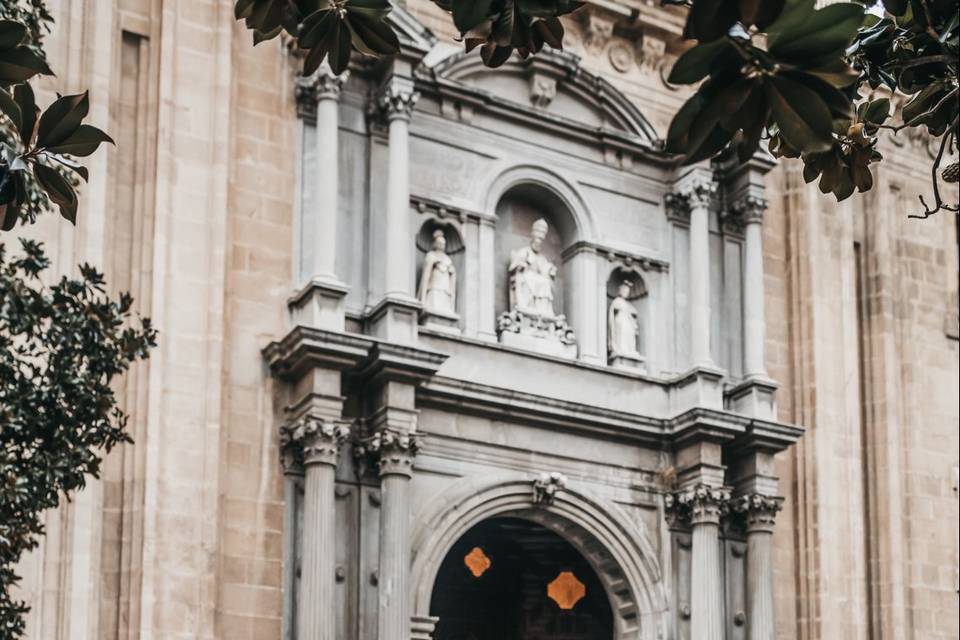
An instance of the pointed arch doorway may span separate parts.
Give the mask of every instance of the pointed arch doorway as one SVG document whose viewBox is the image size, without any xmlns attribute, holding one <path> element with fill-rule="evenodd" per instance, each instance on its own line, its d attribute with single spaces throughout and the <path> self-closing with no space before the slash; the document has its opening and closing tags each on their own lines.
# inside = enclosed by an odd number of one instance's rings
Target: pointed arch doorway
<svg viewBox="0 0 960 640">
<path fill-rule="evenodd" d="M 579 551 L 560 535 L 533 521 L 514 517 L 494 517 L 474 525 L 453 545 L 441 564 L 435 580 L 431 600 L 431 614 L 439 619 L 433 635 L 434 640 L 612 640 L 614 636 L 613 614 L 607 595 L 595 571 Z"/>
</svg>

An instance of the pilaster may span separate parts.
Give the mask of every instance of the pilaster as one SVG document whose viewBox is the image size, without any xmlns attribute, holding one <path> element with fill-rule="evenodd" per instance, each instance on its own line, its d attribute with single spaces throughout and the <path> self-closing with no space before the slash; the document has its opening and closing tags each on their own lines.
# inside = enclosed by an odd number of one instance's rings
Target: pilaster
<svg viewBox="0 0 960 640">
<path fill-rule="evenodd" d="M 376 304 L 370 318 L 373 334 L 382 339 L 394 342 L 411 343 L 415 340 L 420 306 L 414 295 L 413 255 L 414 237 L 410 222 L 410 196 L 409 125 L 419 94 L 414 90 L 412 78 L 400 75 L 393 75 L 387 79 L 374 99 L 377 112 L 388 122 L 388 158 L 386 200 L 382 224 L 385 238 L 384 275 L 384 297 Z"/>
<path fill-rule="evenodd" d="M 300 212 L 299 233 L 304 237 L 297 240 L 311 242 L 311 250 L 299 270 L 310 278 L 288 301 L 292 324 L 319 327 L 336 331 L 344 330 L 344 314 L 343 301 L 350 288 L 339 279 L 336 271 L 338 218 L 340 213 L 339 190 L 339 98 L 349 72 L 335 76 L 327 65 L 323 65 L 310 77 L 297 77 L 295 88 L 299 115 L 305 120 L 312 115 L 316 131 L 313 170 L 311 174 L 302 176 L 301 181 L 312 181 L 314 197 Z"/>
</svg>

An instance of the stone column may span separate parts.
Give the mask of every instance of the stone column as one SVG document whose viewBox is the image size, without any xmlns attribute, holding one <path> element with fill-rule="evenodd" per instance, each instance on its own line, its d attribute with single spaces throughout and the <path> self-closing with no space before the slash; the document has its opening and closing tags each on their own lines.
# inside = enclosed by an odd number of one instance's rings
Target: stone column
<svg viewBox="0 0 960 640">
<path fill-rule="evenodd" d="M 420 447 L 419 437 L 415 433 L 389 427 L 377 432 L 362 445 L 365 449 L 376 456 L 381 482 L 381 509 L 378 587 L 379 591 L 378 640 L 409 640 L 411 625 L 409 573 L 410 569 L 410 482 L 413 471 L 413 461 Z"/>
<path fill-rule="evenodd" d="M 782 508 L 782 499 L 758 494 L 753 494 L 739 497 L 733 502 L 733 510 L 743 515 L 745 519 L 748 545 L 747 556 L 747 580 L 748 640 L 774 640 L 775 636 L 773 563 L 772 552 L 772 537 L 776 514 Z"/>
<path fill-rule="evenodd" d="M 336 281 L 337 220 L 339 211 L 339 162 L 338 117 L 340 92 L 349 72 L 336 77 L 328 67 L 322 66 L 317 72 L 315 83 L 316 111 L 316 132 L 315 165 L 313 175 L 304 177 L 314 181 L 315 200 L 313 204 L 315 219 L 313 242 L 315 246 L 312 272 L 314 277 Z"/>
<path fill-rule="evenodd" d="M 285 505 L 283 531 L 283 566 L 282 587 L 284 594 L 292 594 L 296 588 L 297 558 L 296 551 L 299 545 L 297 538 L 297 517 L 298 507 L 297 484 L 302 481 L 304 472 L 302 464 L 302 450 L 289 439 L 290 432 L 285 428 L 281 428 L 281 465 L 283 470 Z M 296 622 L 295 618 L 294 599 L 288 595 L 283 598 L 282 625 L 281 640 L 294 640 L 296 636 L 295 630 Z"/>
<path fill-rule="evenodd" d="M 409 233 L 410 188 L 409 183 L 410 168 L 409 163 L 409 122 L 419 94 L 414 91 L 411 80 L 392 78 L 378 97 L 379 105 L 388 120 L 388 142 L 389 148 L 385 234 L 386 238 L 385 255 L 386 272 L 385 290 L 386 296 L 412 297 L 412 239 Z"/>
<path fill-rule="evenodd" d="M 709 222 L 709 210 L 716 187 L 712 181 L 698 179 L 684 190 L 690 213 L 689 248 L 690 272 L 690 303 L 691 358 L 694 366 L 714 366 L 711 351 L 711 296 L 710 273 Z"/>
<path fill-rule="evenodd" d="M 729 498 L 729 490 L 699 484 L 693 487 L 666 497 L 666 508 L 679 520 L 689 522 L 692 532 L 691 562 L 692 566 L 691 586 L 691 638 L 698 640 L 724 640 L 723 599 L 724 594 L 719 547 L 719 529 L 721 517 L 725 514 Z"/>
<path fill-rule="evenodd" d="M 301 456 L 305 479 L 304 486 L 302 559 L 297 611 L 297 640 L 337 640 L 335 618 L 331 613 L 335 604 L 335 519 L 334 490 L 335 472 L 340 445 L 349 433 L 349 426 L 343 422 L 306 418 L 283 428 L 281 435 L 281 445 L 285 451 L 292 447 Z"/>
<path fill-rule="evenodd" d="M 766 377 L 764 352 L 765 334 L 763 256 L 762 241 L 762 220 L 766 202 L 761 198 L 754 196 L 747 196 L 734 206 L 743 219 L 745 239 L 744 284 L 744 377 Z"/>
<path fill-rule="evenodd" d="M 337 244 L 337 229 L 339 213 L 339 119 L 339 97 L 349 72 L 336 76 L 325 64 L 312 76 L 298 78 L 297 97 L 304 115 L 310 111 L 309 106 L 315 111 L 315 162 L 312 174 L 302 176 L 301 181 L 311 181 L 314 196 L 310 208 L 301 211 L 301 235 L 308 228 L 312 231 L 304 236 L 311 244 L 311 250 L 301 268 L 309 280 L 305 287 L 294 295 L 290 302 L 295 321 L 327 329 L 344 330 L 343 299 L 349 289 L 338 277 L 336 272 Z"/>
</svg>

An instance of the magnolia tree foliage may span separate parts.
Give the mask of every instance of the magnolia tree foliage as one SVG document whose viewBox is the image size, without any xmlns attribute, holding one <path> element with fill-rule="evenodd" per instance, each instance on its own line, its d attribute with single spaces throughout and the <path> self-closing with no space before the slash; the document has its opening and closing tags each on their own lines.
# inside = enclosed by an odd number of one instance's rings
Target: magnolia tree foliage
<svg viewBox="0 0 960 640">
<path fill-rule="evenodd" d="M 111 385 L 136 359 L 145 358 L 156 337 L 149 320 L 136 321 L 131 315 L 132 299 L 126 293 L 114 298 L 108 295 L 102 274 L 88 264 L 80 265 L 77 278 L 64 277 L 48 287 L 50 263 L 39 243 L 21 240 L 15 252 L 8 252 L 8 244 L 0 236 L 0 638 L 21 637 L 27 605 L 12 598 L 11 589 L 20 580 L 14 569 L 25 551 L 36 547 L 43 532 L 43 513 L 84 486 L 88 476 L 98 477 L 103 456 L 115 445 L 128 440 L 125 414 L 119 409 Z M 64 218 L 75 224 L 77 208 L 77 178 L 87 180 L 88 172 L 75 158 L 88 156 L 110 139 L 103 131 L 82 122 L 90 108 L 87 93 L 58 97 L 45 109 L 40 109 L 28 80 L 38 75 L 52 75 L 41 45 L 51 19 L 42 0 L 9 0 L 0 3 L 0 226 L 7 232 L 19 222 L 32 223 L 52 202 Z"/>
<path fill-rule="evenodd" d="M 917 126 L 938 140 L 940 150 L 931 168 L 933 202 L 921 198 L 922 218 L 942 209 L 957 212 L 957 204 L 942 201 L 939 179 L 957 183 L 956 161 L 939 172 L 944 157 L 957 150 L 958 94 L 958 16 L 956 0 L 883 0 L 883 18 L 867 11 L 863 3 L 836 3 L 817 10 L 814 0 L 663 0 L 664 4 L 682 4 L 690 7 L 683 36 L 691 45 L 676 62 L 668 80 L 673 84 L 697 85 L 695 92 L 673 118 L 663 149 L 687 164 L 706 160 L 732 148 L 742 160 L 753 155 L 762 143 L 777 157 L 801 158 L 807 183 L 818 179 L 820 190 L 842 200 L 873 187 L 872 165 L 883 158 L 877 149 L 879 132 Z M 255 44 L 286 32 L 305 53 L 304 74 L 313 73 L 326 58 L 335 74 L 347 68 L 352 50 L 372 56 L 397 52 L 399 40 L 385 19 L 390 9 L 389 0 L 235 0 L 235 14 L 253 31 Z M 478 47 L 485 65 L 499 67 L 515 53 L 524 58 L 547 46 L 562 49 L 564 29 L 558 18 L 590 3 L 571 0 L 432 0 L 450 14 L 467 51 Z M 891 96 L 898 92 L 908 97 L 896 124 L 892 124 Z"/>
<path fill-rule="evenodd" d="M 0 638 L 16 637 L 22 632 L 25 604 L 11 600 L 10 589 L 19 579 L 13 570 L 24 552 L 35 547 L 43 532 L 42 511 L 58 506 L 60 498 L 84 487 L 87 475 L 98 477 L 102 456 L 118 443 L 131 441 L 125 430 L 127 418 L 117 405 L 111 382 L 137 359 L 145 358 L 156 337 L 149 321 L 131 324 L 132 297 L 124 294 L 113 300 L 106 292 L 103 276 L 88 264 L 80 265 L 78 278 L 63 277 L 52 286 L 45 286 L 40 278 L 51 265 L 39 243 L 22 240 L 17 256 L 9 256 L 0 244 Z"/>
</svg>

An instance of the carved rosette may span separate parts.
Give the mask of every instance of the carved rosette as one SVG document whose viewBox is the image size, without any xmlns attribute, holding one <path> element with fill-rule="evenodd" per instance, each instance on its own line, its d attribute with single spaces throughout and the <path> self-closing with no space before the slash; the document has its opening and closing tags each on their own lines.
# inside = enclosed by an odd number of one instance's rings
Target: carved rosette
<svg viewBox="0 0 960 640">
<path fill-rule="evenodd" d="M 699 484 L 690 488 L 666 495 L 664 499 L 665 510 L 668 520 L 672 526 L 678 525 L 719 524 L 722 518 L 729 512 L 730 490 L 722 487 L 714 487 L 703 484 Z"/>
<path fill-rule="evenodd" d="M 294 473 L 306 466 L 317 464 L 336 466 L 340 447 L 350 432 L 350 423 L 346 421 L 337 421 L 312 418 L 304 418 L 293 423 L 281 426 L 280 439 L 281 461 L 285 473 Z"/>
<path fill-rule="evenodd" d="M 371 436 L 359 441 L 354 452 L 360 458 L 371 459 L 376 465 L 381 477 L 388 475 L 403 475 L 411 478 L 413 471 L 413 462 L 422 445 L 422 438 L 420 434 L 388 428 L 377 431 Z"/>
<path fill-rule="evenodd" d="M 298 115 L 302 117 L 315 115 L 316 103 L 321 100 L 339 100 L 343 86 L 349 77 L 349 71 L 345 71 L 337 77 L 327 66 L 322 66 L 313 74 L 309 76 L 297 75 L 295 82 L 295 93 Z"/>
<path fill-rule="evenodd" d="M 731 512 L 742 518 L 742 522 L 747 532 L 773 532 L 777 512 L 783 508 L 783 498 L 754 493 L 737 497 L 731 501 L 730 506 Z"/>
<path fill-rule="evenodd" d="M 398 82 L 391 82 L 386 85 L 377 97 L 377 106 L 389 122 L 398 119 L 409 121 L 412 115 L 415 105 L 419 98 L 420 94 L 412 89 Z"/>
</svg>

